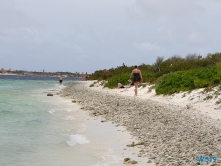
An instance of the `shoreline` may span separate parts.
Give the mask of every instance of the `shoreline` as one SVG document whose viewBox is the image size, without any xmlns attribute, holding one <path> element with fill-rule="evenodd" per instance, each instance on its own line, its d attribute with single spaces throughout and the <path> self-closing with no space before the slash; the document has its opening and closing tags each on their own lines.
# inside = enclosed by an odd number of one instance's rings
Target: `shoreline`
<svg viewBox="0 0 221 166">
<path fill-rule="evenodd" d="M 213 119 L 207 119 L 207 117 L 202 117 L 194 113 L 191 109 L 187 109 L 173 105 L 154 101 L 149 99 L 143 99 L 123 94 L 119 95 L 118 93 L 122 93 L 120 89 L 111 90 L 99 87 L 89 87 L 92 81 L 80 82 L 66 83 L 67 87 L 62 91 L 62 96 L 71 96 L 74 102 L 76 102 L 80 104 L 84 110 L 88 110 L 91 116 L 101 116 L 104 120 L 102 121 L 110 121 L 116 124 L 116 126 L 125 126 L 131 135 L 139 139 L 139 145 L 134 145 L 140 148 L 139 156 L 150 158 L 158 165 L 198 165 L 197 156 L 216 156 L 218 160 L 217 162 L 220 163 L 221 149 L 220 143 L 221 139 L 221 130 L 214 126 Z M 132 90 L 130 88 L 126 90 Z"/>
<path fill-rule="evenodd" d="M 59 127 L 62 127 L 61 134 L 66 136 L 65 144 L 69 147 L 72 152 L 73 157 L 78 156 L 75 164 L 74 165 L 85 165 L 101 166 L 105 165 L 116 166 L 124 166 L 123 162 L 124 158 L 129 157 L 135 159 L 138 163 L 139 166 L 155 166 L 153 162 L 148 164 L 146 162 L 143 158 L 139 158 L 136 156 L 139 152 L 139 148 L 126 147 L 127 144 L 131 144 L 136 141 L 136 140 L 131 137 L 130 133 L 126 131 L 125 127 L 119 126 L 117 127 L 111 122 L 102 123 L 102 117 L 93 117 L 89 115 L 88 111 L 84 111 L 81 109 L 81 105 L 72 102 L 69 97 L 64 97 L 60 96 L 61 90 L 51 90 L 51 89 L 43 93 L 49 93 L 53 92 L 54 97 L 44 97 L 51 102 L 56 103 L 64 109 L 60 110 L 53 110 L 48 113 L 59 119 L 63 119 L 59 123 Z M 65 157 L 69 155 L 67 151 L 63 151 Z M 76 148 L 80 151 L 76 152 Z M 68 161 L 70 159 L 66 159 Z"/>
<path fill-rule="evenodd" d="M 117 166 L 122 166 L 126 165 L 123 162 L 125 158 L 129 158 L 132 160 L 128 161 L 129 166 L 131 161 L 136 161 L 138 166 L 155 166 L 155 163 L 149 159 L 144 157 L 138 157 L 140 149 L 137 147 L 132 147 L 126 146 L 131 144 L 134 142 L 138 142 L 126 129 L 124 126 L 119 126 L 115 124 L 110 121 L 103 123 L 104 118 L 97 116 L 90 116 L 88 111 L 83 110 L 81 105 L 71 102 L 70 98 L 71 97 L 65 94 L 61 95 L 62 91 L 54 93 L 60 96 L 61 100 L 68 101 L 67 104 L 72 105 L 76 108 L 71 111 L 72 112 L 67 112 L 68 117 L 74 117 L 80 122 L 78 123 L 84 124 L 85 128 L 81 133 L 85 138 L 89 140 L 89 144 L 85 144 L 84 146 L 90 149 L 95 152 L 93 156 L 97 158 L 98 160 L 94 166 L 104 165 Z M 70 125 L 67 121 L 67 125 L 70 127 L 71 123 Z M 67 115 L 64 116 L 67 117 Z M 146 162 L 149 161 L 149 163 Z"/>
</svg>

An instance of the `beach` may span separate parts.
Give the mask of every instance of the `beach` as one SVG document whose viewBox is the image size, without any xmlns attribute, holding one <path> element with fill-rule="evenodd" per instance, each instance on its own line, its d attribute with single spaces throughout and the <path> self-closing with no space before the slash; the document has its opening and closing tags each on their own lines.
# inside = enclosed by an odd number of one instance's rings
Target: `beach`
<svg viewBox="0 0 221 166">
<path fill-rule="evenodd" d="M 87 81 L 83 82 L 75 82 L 66 84 L 67 87 L 61 92 L 61 96 L 68 98 L 74 103 L 80 104 L 82 111 L 85 111 L 94 118 L 100 118 L 100 124 L 103 125 L 106 123 L 112 123 L 117 127 L 123 126 L 130 134 L 135 141 L 124 144 L 125 149 L 137 148 L 140 150 L 131 156 L 127 156 L 132 160 L 138 160 L 138 164 L 151 162 L 151 164 L 160 165 L 209 165 L 216 164 L 220 165 L 221 145 L 221 138 L 219 106 L 207 101 L 203 100 L 204 94 L 196 91 L 184 94 L 185 92 L 179 94 L 168 96 L 156 95 L 153 90 L 151 91 L 149 86 L 139 88 L 137 97 L 134 97 L 133 87 L 121 89 L 111 89 L 103 88 L 98 81 L 96 84 L 95 81 Z M 217 161 L 211 161 L 207 163 L 197 159 L 201 156 L 205 157 L 207 156 L 216 157 Z M 215 100 L 219 100 L 219 95 Z M 125 154 L 124 158 L 128 158 Z"/>
</svg>

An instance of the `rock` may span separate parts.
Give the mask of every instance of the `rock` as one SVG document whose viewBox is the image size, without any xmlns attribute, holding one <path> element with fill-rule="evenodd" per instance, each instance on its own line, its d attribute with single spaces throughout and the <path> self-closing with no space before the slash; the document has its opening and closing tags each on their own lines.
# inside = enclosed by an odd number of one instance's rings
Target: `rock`
<svg viewBox="0 0 221 166">
<path fill-rule="evenodd" d="M 154 156 L 150 156 L 152 157 L 149 157 L 149 159 L 156 159 L 158 157 Z"/>
<path fill-rule="evenodd" d="M 140 127 L 134 127 L 134 129 L 140 129 Z"/>
<path fill-rule="evenodd" d="M 147 163 L 152 163 L 152 161 L 150 160 L 148 160 Z"/>
<path fill-rule="evenodd" d="M 188 104 L 186 105 L 187 109 L 193 109 L 193 105 L 192 104 Z"/>
<path fill-rule="evenodd" d="M 130 147 L 134 147 L 136 145 L 133 141 L 132 144 L 129 144 L 126 146 Z"/>
<path fill-rule="evenodd" d="M 133 164 L 137 164 L 137 161 L 133 160 L 131 160 L 130 163 Z"/>
<path fill-rule="evenodd" d="M 139 142 L 135 145 L 144 145 L 144 142 Z"/>
<path fill-rule="evenodd" d="M 129 158 L 125 158 L 123 163 L 126 164 L 137 164 L 137 161 L 133 160 Z"/>
<path fill-rule="evenodd" d="M 131 147 L 134 147 L 135 145 L 134 141 L 133 143 L 132 141 Z"/>
<path fill-rule="evenodd" d="M 90 116 L 95 117 L 97 115 L 90 113 L 89 114 Z"/>
<path fill-rule="evenodd" d="M 53 94 L 52 93 L 48 93 L 47 96 L 53 96 Z"/>
<path fill-rule="evenodd" d="M 131 159 L 129 158 L 125 158 L 124 161 L 125 162 L 129 161 Z"/>
<path fill-rule="evenodd" d="M 71 94 L 64 94 L 61 96 L 66 97 L 70 95 Z"/>
</svg>

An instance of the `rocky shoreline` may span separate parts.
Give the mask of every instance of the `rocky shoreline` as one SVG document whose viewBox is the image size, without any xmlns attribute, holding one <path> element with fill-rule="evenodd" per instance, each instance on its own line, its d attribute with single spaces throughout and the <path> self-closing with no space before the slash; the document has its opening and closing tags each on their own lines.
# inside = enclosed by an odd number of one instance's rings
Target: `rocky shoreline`
<svg viewBox="0 0 221 166">
<path fill-rule="evenodd" d="M 85 82 L 74 82 L 65 84 L 67 86 L 61 93 L 62 96 L 71 97 L 72 101 L 80 104 L 84 110 L 88 110 L 92 116 L 102 116 L 104 120 L 102 121 L 111 121 L 117 125 L 125 126 L 129 132 L 140 140 L 136 143 L 128 146 L 139 146 L 140 150 L 139 157 L 143 157 L 147 156 L 159 166 L 174 165 L 174 166 L 189 165 L 193 166 L 196 165 L 221 165 L 221 135 L 220 122 L 218 125 L 205 117 L 199 117 L 199 115 L 192 113 L 184 108 L 148 100 L 137 99 L 137 98 L 125 96 L 97 91 L 92 88 L 85 86 Z M 205 157 L 208 156 L 214 156 L 217 158 L 217 162 L 200 162 L 196 159 L 201 156 Z"/>
</svg>

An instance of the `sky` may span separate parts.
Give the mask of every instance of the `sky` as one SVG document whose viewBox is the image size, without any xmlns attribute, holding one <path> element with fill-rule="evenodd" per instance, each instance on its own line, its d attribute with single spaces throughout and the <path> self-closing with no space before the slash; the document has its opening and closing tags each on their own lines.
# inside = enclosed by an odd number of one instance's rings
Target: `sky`
<svg viewBox="0 0 221 166">
<path fill-rule="evenodd" d="M 92 73 L 99 70 L 114 68 L 123 64 L 130 66 L 145 64 L 154 64 L 158 56 L 166 59 L 178 55 L 185 58 L 187 54 L 195 54 L 205 56 L 209 53 L 221 52 L 221 18 L 221 0 L 0 0 L 0 68 L 16 70 L 55 72 L 60 71 L 67 72 L 83 72 Z"/>
</svg>

